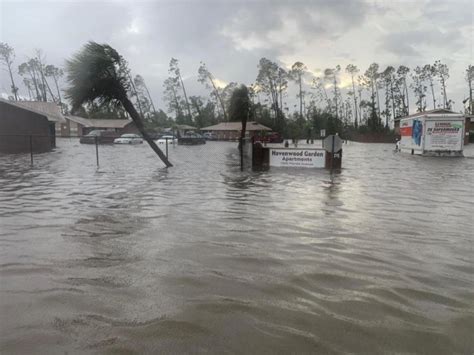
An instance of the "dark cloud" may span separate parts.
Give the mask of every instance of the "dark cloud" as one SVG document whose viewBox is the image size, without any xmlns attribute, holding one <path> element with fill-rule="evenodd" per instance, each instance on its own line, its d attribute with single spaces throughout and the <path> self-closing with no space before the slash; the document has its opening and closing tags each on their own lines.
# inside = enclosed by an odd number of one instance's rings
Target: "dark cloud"
<svg viewBox="0 0 474 355">
<path fill-rule="evenodd" d="M 413 30 L 407 30 L 399 32 L 389 33 L 382 38 L 380 48 L 396 55 L 399 57 L 423 57 L 422 51 L 427 48 L 435 48 L 447 50 L 452 52 L 463 48 L 463 38 L 457 27 L 445 32 L 441 32 L 440 29 L 434 26 L 431 26 L 425 29 Z"/>
<path fill-rule="evenodd" d="M 66 1 L 60 2 L 38 1 L 11 2 L 0 0 L 1 20 L 0 40 L 7 42 L 16 49 L 17 65 L 33 54 L 34 48 L 42 48 L 49 63 L 60 65 L 88 40 L 108 43 L 117 49 L 128 61 L 133 72 L 143 75 L 156 101 L 160 102 L 163 81 L 166 77 L 170 58 L 178 58 L 190 95 L 206 93 L 196 78 L 199 62 L 204 61 L 217 78 L 226 82 L 235 81 L 249 84 L 255 80 L 258 61 L 262 56 L 276 61 L 301 59 L 311 67 L 331 67 L 338 63 L 353 62 L 362 67 L 375 60 L 383 64 L 383 60 L 408 62 L 420 60 L 426 50 L 436 51 L 446 56 L 466 50 L 465 28 L 472 25 L 472 2 L 465 0 L 442 1 L 432 0 L 421 5 L 402 2 L 392 3 L 374 0 L 255 0 L 251 1 L 241 0 L 129 1 Z M 386 18 L 404 29 L 386 28 L 386 33 L 374 31 L 373 23 L 383 24 Z M 8 78 L 1 72 L 1 90 L 8 91 Z M 422 10 L 412 13 L 410 5 Z"/>
</svg>

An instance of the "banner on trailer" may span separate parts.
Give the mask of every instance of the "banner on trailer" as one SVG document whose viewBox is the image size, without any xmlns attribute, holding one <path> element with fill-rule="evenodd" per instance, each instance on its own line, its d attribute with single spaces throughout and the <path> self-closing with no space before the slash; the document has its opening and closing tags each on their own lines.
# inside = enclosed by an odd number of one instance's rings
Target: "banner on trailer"
<svg viewBox="0 0 474 355">
<path fill-rule="evenodd" d="M 270 149 L 270 166 L 279 167 L 293 167 L 316 168 L 325 168 L 325 156 L 326 152 L 324 150 L 306 149 Z"/>
<path fill-rule="evenodd" d="M 463 121 L 447 121 L 426 121 L 425 150 L 429 151 L 438 150 L 445 150 L 458 151 L 462 150 L 463 134 Z"/>
</svg>

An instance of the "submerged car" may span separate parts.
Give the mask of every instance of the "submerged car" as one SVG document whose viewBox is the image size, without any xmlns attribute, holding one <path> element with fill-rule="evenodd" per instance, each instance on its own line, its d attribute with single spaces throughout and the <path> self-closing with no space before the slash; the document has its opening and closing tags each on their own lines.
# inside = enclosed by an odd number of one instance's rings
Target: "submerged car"
<svg viewBox="0 0 474 355">
<path fill-rule="evenodd" d="M 124 134 L 117 138 L 112 142 L 115 144 L 139 144 L 143 143 L 143 138 L 140 136 L 136 134 Z"/>
<path fill-rule="evenodd" d="M 201 135 L 207 140 L 217 140 L 217 136 L 214 133 L 210 132 L 206 132 Z"/>
<path fill-rule="evenodd" d="M 166 143 L 171 144 L 177 144 L 178 142 L 177 138 L 175 136 L 171 135 L 163 135 L 155 142 L 160 145 L 165 145 Z"/>
<path fill-rule="evenodd" d="M 93 130 L 86 135 L 80 138 L 80 143 L 85 144 L 95 144 L 96 142 L 99 144 L 109 144 L 113 143 L 116 138 L 119 137 L 117 133 L 113 131 L 101 130 Z"/>
<path fill-rule="evenodd" d="M 193 145 L 206 144 L 206 139 L 201 135 L 197 133 L 193 132 L 188 132 L 183 136 L 179 137 L 178 142 L 179 145 Z"/>
</svg>

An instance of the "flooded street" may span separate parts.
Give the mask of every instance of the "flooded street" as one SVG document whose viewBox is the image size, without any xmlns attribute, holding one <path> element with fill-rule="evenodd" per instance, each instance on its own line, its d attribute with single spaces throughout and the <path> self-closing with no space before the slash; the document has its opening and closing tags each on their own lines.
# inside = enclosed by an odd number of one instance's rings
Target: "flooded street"
<svg viewBox="0 0 474 355">
<path fill-rule="evenodd" d="M 467 158 L 425 158 L 394 153 L 392 145 L 350 143 L 344 146 L 343 171 L 332 178 L 327 171 L 273 169 L 266 172 L 239 171 L 236 143 L 210 142 L 206 145 L 170 147 L 170 161 L 176 166 L 167 170 L 146 144 L 135 146 L 100 146 L 100 169 L 96 168 L 94 145 L 80 145 L 77 140 L 59 139 L 55 152 L 35 156 L 34 166 L 30 168 L 28 155 L 0 156 L 0 354 L 150 353 L 362 353 L 471 354 L 474 350 L 474 238 L 473 234 L 474 198 L 474 144 L 466 147 Z"/>
</svg>

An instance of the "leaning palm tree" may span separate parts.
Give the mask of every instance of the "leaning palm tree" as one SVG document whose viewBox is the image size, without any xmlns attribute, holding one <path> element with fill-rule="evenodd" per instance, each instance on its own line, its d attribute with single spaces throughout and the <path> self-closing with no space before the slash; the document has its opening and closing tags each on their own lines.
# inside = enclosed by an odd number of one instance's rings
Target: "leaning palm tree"
<svg viewBox="0 0 474 355">
<path fill-rule="evenodd" d="M 130 83 L 128 76 L 129 70 L 123 57 L 114 49 L 108 45 L 89 42 L 70 59 L 66 61 L 67 80 L 71 86 L 66 90 L 66 97 L 71 101 L 73 112 L 83 104 L 97 102 L 101 104 L 109 104 L 122 105 L 134 122 L 143 137 L 164 163 L 168 167 L 173 166 L 145 130 L 144 125 L 141 118 L 127 94 Z"/>
</svg>

